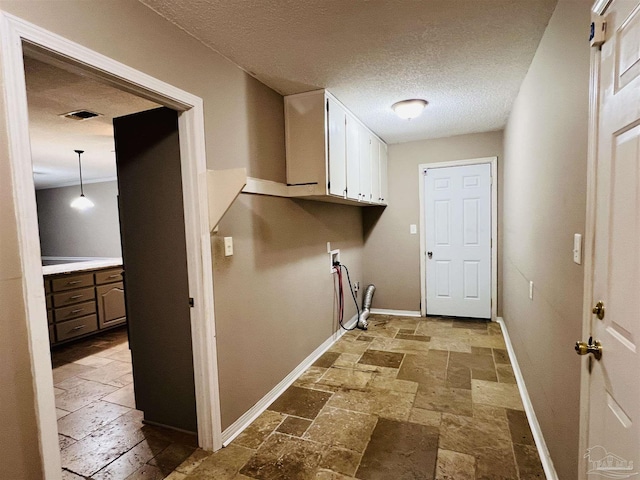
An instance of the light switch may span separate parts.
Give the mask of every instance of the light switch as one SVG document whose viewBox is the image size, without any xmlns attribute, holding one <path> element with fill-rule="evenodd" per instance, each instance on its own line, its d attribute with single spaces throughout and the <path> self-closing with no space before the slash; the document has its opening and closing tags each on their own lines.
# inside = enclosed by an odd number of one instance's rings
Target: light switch
<svg viewBox="0 0 640 480">
<path fill-rule="evenodd" d="M 577 264 L 581 264 L 582 258 L 582 235 L 580 234 L 574 234 L 573 257 L 573 261 Z"/>
<path fill-rule="evenodd" d="M 233 254 L 233 241 L 232 237 L 224 237 L 224 244 L 225 256 L 232 256 Z"/>
<path fill-rule="evenodd" d="M 410 234 L 417 234 L 417 225 L 415 224 L 410 224 Z"/>
<path fill-rule="evenodd" d="M 534 287 L 534 283 L 535 282 L 531 281 L 529 283 L 529 299 L 532 300 L 533 300 Z"/>
</svg>

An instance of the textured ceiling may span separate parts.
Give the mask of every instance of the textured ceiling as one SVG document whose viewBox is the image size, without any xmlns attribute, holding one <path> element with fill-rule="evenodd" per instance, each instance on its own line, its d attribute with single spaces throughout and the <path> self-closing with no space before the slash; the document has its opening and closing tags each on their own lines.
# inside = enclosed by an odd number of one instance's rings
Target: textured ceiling
<svg viewBox="0 0 640 480">
<path fill-rule="evenodd" d="M 25 74 L 26 78 L 34 181 L 37 189 L 79 183 L 78 161 L 75 149 L 86 150 L 82 156 L 83 178 L 86 183 L 116 179 L 116 173 L 112 118 L 158 107 L 157 104 L 93 80 L 25 56 Z M 58 115 L 86 108 L 104 116 L 81 121 L 63 118 Z"/>
<path fill-rule="evenodd" d="M 175 0 L 139 0 L 146 5 L 226 57 L 281 94 L 292 94 L 326 87 L 387 143 L 394 143 L 500 129 L 504 127 L 507 117 L 557 0 Z M 430 103 L 422 117 L 408 121 L 397 118 L 389 108 L 393 103 L 406 98 L 424 98 Z"/>
</svg>

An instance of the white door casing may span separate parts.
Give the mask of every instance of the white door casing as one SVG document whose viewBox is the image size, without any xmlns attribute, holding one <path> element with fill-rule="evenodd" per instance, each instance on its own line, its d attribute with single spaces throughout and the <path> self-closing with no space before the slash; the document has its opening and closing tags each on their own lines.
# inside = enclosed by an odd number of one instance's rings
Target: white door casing
<svg viewBox="0 0 640 480">
<path fill-rule="evenodd" d="M 640 202 L 640 4 L 637 0 L 613 1 L 607 9 L 604 18 L 607 23 L 606 41 L 599 52 L 594 52 L 592 59 L 589 184 L 587 223 L 587 238 L 590 242 L 585 273 L 585 318 L 582 341 L 592 337 L 603 345 L 602 358 L 598 361 L 590 355 L 583 360 L 581 399 L 581 458 L 580 479 L 593 478 L 587 475 L 617 474 L 616 478 L 627 478 L 640 472 L 640 357 L 637 350 L 640 338 Z M 600 319 L 591 310 L 598 300 L 604 303 L 604 318 Z M 614 459 L 613 469 L 605 471 L 599 461 L 608 457 Z"/>
<path fill-rule="evenodd" d="M 476 318 L 492 318 L 492 251 L 491 165 L 486 163 L 475 165 L 429 168 L 424 170 L 424 196 L 426 267 L 426 314 L 431 315 L 441 315 Z"/>
<path fill-rule="evenodd" d="M 24 289 L 29 335 L 32 374 L 34 378 L 36 419 L 45 478 L 54 479 L 61 477 L 58 441 L 45 305 L 31 159 L 26 91 L 23 60 L 23 46 L 46 51 L 51 57 L 62 58 L 81 69 L 83 73 L 111 83 L 181 112 L 179 119 L 180 143 L 189 279 L 190 296 L 196 299 L 191 318 L 198 421 L 198 437 L 201 448 L 218 450 L 222 446 L 218 384 L 210 242 L 207 206 L 206 160 L 202 99 L 172 86 L 10 14 L 0 11 L 0 63 L 4 84 L 4 106 L 8 118 L 9 158 L 12 177 L 13 197 L 17 211 L 20 258 L 24 279 Z"/>
</svg>

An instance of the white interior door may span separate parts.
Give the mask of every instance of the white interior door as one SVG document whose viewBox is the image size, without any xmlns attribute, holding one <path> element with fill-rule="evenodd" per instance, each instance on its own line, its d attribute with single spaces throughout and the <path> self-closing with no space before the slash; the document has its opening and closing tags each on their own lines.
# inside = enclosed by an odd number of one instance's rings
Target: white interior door
<svg viewBox="0 0 640 480">
<path fill-rule="evenodd" d="M 599 111 L 597 119 L 597 135 L 598 143 L 595 165 L 596 173 L 593 270 L 591 297 L 594 304 L 601 300 L 604 304 L 604 318 L 592 315 L 589 331 L 584 332 L 585 341 L 591 336 L 602 343 L 602 358 L 598 361 L 589 355 L 589 368 L 583 368 L 584 375 L 589 375 L 588 432 L 585 471 L 581 472 L 581 478 L 587 478 L 585 474 L 597 474 L 614 478 L 626 478 L 640 472 L 640 358 L 637 352 L 640 336 L 640 78 L 640 1 L 613 1 L 606 13 L 607 39 L 601 50 L 599 64 Z"/>
<path fill-rule="evenodd" d="M 426 314 L 491 319 L 491 164 L 474 165 L 426 169 L 424 177 L 425 206 L 426 272 Z"/>
</svg>

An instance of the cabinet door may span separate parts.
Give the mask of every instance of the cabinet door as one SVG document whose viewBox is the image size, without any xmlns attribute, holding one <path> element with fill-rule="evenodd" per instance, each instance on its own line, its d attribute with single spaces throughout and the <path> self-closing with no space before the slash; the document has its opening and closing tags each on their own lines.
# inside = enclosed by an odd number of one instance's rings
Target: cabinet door
<svg viewBox="0 0 640 480">
<path fill-rule="evenodd" d="M 359 200 L 360 188 L 360 159 L 359 155 L 360 147 L 360 125 L 353 116 L 347 114 L 346 119 L 346 168 L 347 176 L 346 180 L 347 190 L 347 198 L 355 200 Z"/>
<path fill-rule="evenodd" d="M 330 98 L 328 100 L 328 118 L 327 122 L 328 138 L 328 150 L 329 194 L 344 197 L 346 193 L 346 111 L 336 102 Z"/>
<path fill-rule="evenodd" d="M 372 203 L 380 203 L 380 164 L 379 160 L 380 152 L 380 141 L 375 136 L 371 135 L 371 193 L 369 201 Z"/>
<path fill-rule="evenodd" d="M 367 129 L 361 125 L 359 125 L 359 139 L 360 149 L 359 153 L 360 161 L 360 183 L 359 187 L 360 193 L 360 201 L 369 202 L 371 195 L 371 136 Z"/>
<path fill-rule="evenodd" d="M 388 169 L 388 153 L 387 146 L 383 142 L 380 146 L 380 189 L 381 203 L 386 205 L 388 202 L 388 177 L 387 173 Z"/>
<path fill-rule="evenodd" d="M 125 298 L 123 282 L 105 285 L 96 287 L 97 300 L 98 304 L 98 311 L 99 327 L 104 328 L 119 324 L 124 323 L 126 319 Z"/>
</svg>

